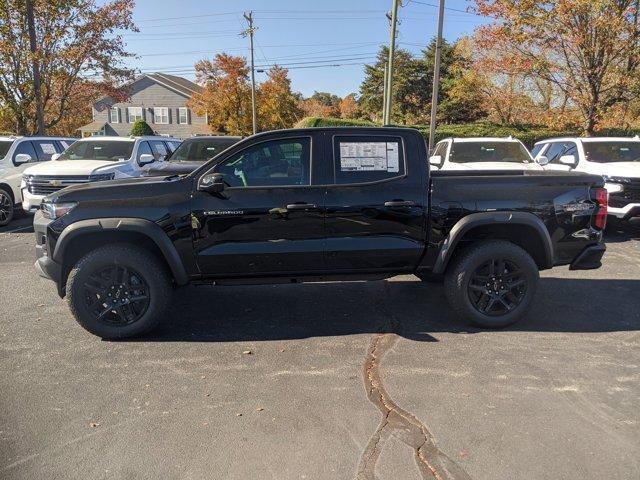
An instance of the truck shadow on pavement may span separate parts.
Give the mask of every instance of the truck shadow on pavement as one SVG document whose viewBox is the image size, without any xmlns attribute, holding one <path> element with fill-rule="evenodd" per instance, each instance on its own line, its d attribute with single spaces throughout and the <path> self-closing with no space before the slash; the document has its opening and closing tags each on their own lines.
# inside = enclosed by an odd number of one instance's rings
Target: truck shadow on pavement
<svg viewBox="0 0 640 480">
<path fill-rule="evenodd" d="M 440 332 L 473 333 L 486 331 L 474 328 L 452 313 L 448 305 L 441 285 L 413 281 L 413 277 L 403 277 L 389 281 L 287 285 L 212 287 L 186 287 L 176 291 L 172 308 L 160 327 L 153 334 L 134 341 L 172 342 L 177 341 L 206 342 L 267 341 L 392 332 L 415 341 L 437 341 L 432 334 Z M 527 317 L 502 331 L 555 332 L 607 332 L 640 330 L 640 280 L 542 278 L 540 282 L 536 298 Z"/>
</svg>

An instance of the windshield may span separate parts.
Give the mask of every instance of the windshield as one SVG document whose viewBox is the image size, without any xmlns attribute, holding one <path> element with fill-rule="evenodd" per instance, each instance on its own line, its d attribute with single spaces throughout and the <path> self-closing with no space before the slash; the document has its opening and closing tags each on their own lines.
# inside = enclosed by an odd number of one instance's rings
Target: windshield
<svg viewBox="0 0 640 480">
<path fill-rule="evenodd" d="M 3 140 L 1 141 L 0 142 L 0 158 L 4 158 L 9 150 L 14 141 L 10 140 Z"/>
<path fill-rule="evenodd" d="M 208 138 L 202 139 L 189 139 L 184 141 L 174 152 L 168 160 L 172 162 L 195 161 L 205 162 L 215 156 L 232 145 L 238 142 L 238 139 L 230 138 L 218 138 L 214 139 Z"/>
<path fill-rule="evenodd" d="M 100 160 L 117 161 L 123 159 L 130 159 L 135 143 L 134 141 L 113 141 L 105 140 L 101 141 L 97 140 L 89 141 L 79 141 L 71 145 L 62 155 L 59 160 Z"/>
<path fill-rule="evenodd" d="M 636 141 L 604 141 L 600 142 L 583 142 L 583 146 L 586 160 L 599 163 L 622 162 L 636 162 L 640 161 L 640 142 Z"/>
<path fill-rule="evenodd" d="M 525 147 L 519 142 L 491 142 L 484 141 L 480 142 L 453 142 L 450 155 L 450 161 L 458 163 L 479 162 L 500 162 L 523 163 L 530 163 L 531 159 L 529 154 Z"/>
</svg>

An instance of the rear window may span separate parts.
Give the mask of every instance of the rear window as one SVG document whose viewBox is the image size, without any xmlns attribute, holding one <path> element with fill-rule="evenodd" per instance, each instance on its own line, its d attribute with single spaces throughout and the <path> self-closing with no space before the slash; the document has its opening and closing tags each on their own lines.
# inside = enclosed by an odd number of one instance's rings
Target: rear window
<svg viewBox="0 0 640 480">
<path fill-rule="evenodd" d="M 484 142 L 454 142 L 451 147 L 449 158 L 451 162 L 459 163 L 482 162 L 499 162 L 522 163 L 531 163 L 531 158 L 528 152 L 524 146 L 518 142 Z"/>
<path fill-rule="evenodd" d="M 127 159 L 131 157 L 135 143 L 134 141 L 119 141 L 97 140 L 79 141 L 71 145 L 61 156 L 59 160 L 100 160 L 117 161 Z"/>
<path fill-rule="evenodd" d="M 186 140 L 174 151 L 169 160 L 174 162 L 189 161 L 199 161 L 203 162 L 212 158 L 221 152 L 238 142 L 238 139 L 224 138 L 218 138 L 214 139 L 207 138 L 203 139 L 190 139 Z"/>
<path fill-rule="evenodd" d="M 400 177 L 405 175 L 405 162 L 401 139 L 397 137 L 372 137 L 343 136 L 334 138 L 334 158 L 335 184 L 365 183 L 386 180 Z"/>
<path fill-rule="evenodd" d="M 622 162 L 636 162 L 640 161 L 640 142 L 634 141 L 620 142 L 604 141 L 600 142 L 582 142 L 586 160 L 599 163 Z"/>
<path fill-rule="evenodd" d="M 0 142 L 0 158 L 4 158 L 7 154 L 13 143 L 13 140 L 3 140 L 1 141 Z"/>
</svg>

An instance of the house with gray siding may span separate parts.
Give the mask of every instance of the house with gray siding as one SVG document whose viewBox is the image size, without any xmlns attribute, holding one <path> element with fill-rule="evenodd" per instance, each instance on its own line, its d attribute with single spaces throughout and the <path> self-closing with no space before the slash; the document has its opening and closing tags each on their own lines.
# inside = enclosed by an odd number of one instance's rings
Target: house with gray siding
<svg viewBox="0 0 640 480">
<path fill-rule="evenodd" d="M 157 135 L 170 136 L 183 139 L 194 136 L 212 134 L 205 115 L 195 115 L 186 104 L 194 93 L 198 93 L 203 89 L 196 84 L 182 77 L 160 73 L 142 75 L 123 87 L 128 95 L 126 102 L 118 102 L 109 97 L 103 97 L 92 105 L 93 121 L 79 129 L 83 137 L 94 135 L 108 135 L 129 136 L 132 125 L 137 119 L 144 119 Z"/>
</svg>

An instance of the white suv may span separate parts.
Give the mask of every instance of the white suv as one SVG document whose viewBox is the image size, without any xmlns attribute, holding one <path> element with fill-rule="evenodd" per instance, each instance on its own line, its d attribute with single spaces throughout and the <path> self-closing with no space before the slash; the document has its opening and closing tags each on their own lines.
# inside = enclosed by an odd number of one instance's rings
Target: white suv
<svg viewBox="0 0 640 480">
<path fill-rule="evenodd" d="M 541 170 L 540 166 L 534 162 L 532 157 L 527 149 L 521 141 L 513 138 L 477 137 L 473 138 L 447 138 L 437 143 L 429 160 L 432 170 L 478 170 L 482 171 L 495 170 Z"/>
<path fill-rule="evenodd" d="M 14 136 L 6 137 L 0 136 L 0 226 L 6 225 L 12 220 L 15 206 L 19 205 L 22 201 L 20 186 L 23 171 L 34 163 L 39 162 L 50 161 L 53 155 L 61 153 L 77 139 L 62 137 L 18 137 Z"/>
<path fill-rule="evenodd" d="M 44 197 L 68 186 L 120 178 L 139 177 L 144 166 L 157 161 L 162 161 L 181 144 L 180 140 L 168 137 L 151 136 L 137 137 L 116 137 L 94 136 L 80 139 L 61 155 L 54 156 L 51 161 L 28 168 L 24 171 L 21 188 L 23 201 L 22 206 L 25 211 L 33 211 L 38 209 Z"/>
<path fill-rule="evenodd" d="M 603 176 L 609 193 L 609 204 L 608 211 L 610 215 L 622 220 L 628 220 L 640 217 L 640 138 L 636 136 L 632 138 L 616 137 L 565 138 L 549 139 L 536 143 L 532 152 L 537 162 L 546 169 L 552 170 L 584 172 Z"/>
</svg>

